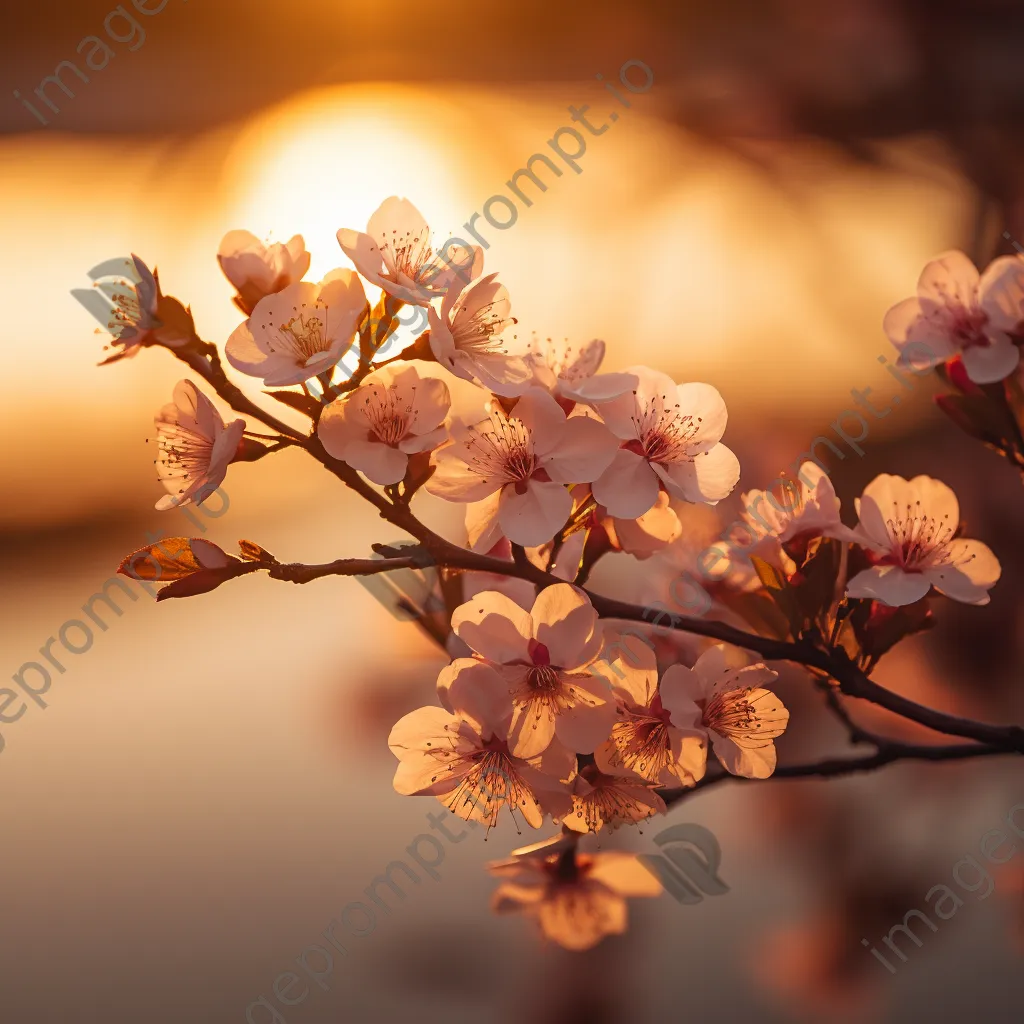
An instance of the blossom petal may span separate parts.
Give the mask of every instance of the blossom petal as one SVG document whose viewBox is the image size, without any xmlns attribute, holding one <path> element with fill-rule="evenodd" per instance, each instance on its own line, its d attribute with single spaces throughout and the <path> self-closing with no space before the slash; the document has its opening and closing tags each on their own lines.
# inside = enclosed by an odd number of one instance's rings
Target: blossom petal
<svg viewBox="0 0 1024 1024">
<path fill-rule="evenodd" d="M 524 484 L 522 494 L 513 484 L 503 488 L 499 505 L 498 520 L 503 532 L 514 543 L 532 547 L 547 543 L 563 527 L 572 511 L 573 499 L 566 487 L 558 482 L 544 482 L 532 479 Z"/>
<path fill-rule="evenodd" d="M 993 261 L 982 275 L 978 290 L 979 305 L 989 318 L 989 327 L 1006 332 L 1016 332 L 1024 319 L 1024 259 L 1018 256 L 1006 256 Z"/>
<path fill-rule="evenodd" d="M 512 704 L 507 681 L 493 666 L 473 658 L 459 658 L 443 669 L 438 677 L 437 684 L 439 696 L 443 706 L 454 713 L 464 712 L 469 715 L 484 728 L 502 732 L 508 728 L 508 720 L 512 714 Z"/>
<path fill-rule="evenodd" d="M 1007 336 L 1003 335 L 986 347 L 973 347 L 965 349 L 962 354 L 962 360 L 968 376 L 973 383 L 982 384 L 994 383 L 1004 379 L 1014 372 L 1020 362 L 1020 350 Z"/>
<path fill-rule="evenodd" d="M 653 464 L 654 470 L 670 494 L 693 503 L 702 503 L 714 504 L 730 494 L 738 481 L 740 473 L 739 461 L 730 448 L 717 443 L 713 448 L 694 457 L 693 461 L 674 462 L 669 464 Z"/>
<path fill-rule="evenodd" d="M 478 501 L 492 494 L 503 486 L 500 478 L 481 475 L 468 465 L 464 454 L 465 450 L 460 443 L 456 442 L 434 452 L 431 458 L 432 463 L 436 466 L 436 471 L 426 483 L 425 489 L 430 493 L 450 501 L 463 502 Z"/>
<path fill-rule="evenodd" d="M 634 519 L 644 514 L 654 507 L 659 490 L 658 476 L 646 459 L 630 450 L 621 449 L 615 453 L 607 469 L 593 481 L 592 489 L 595 499 L 608 510 L 609 514 L 617 518 Z"/>
<path fill-rule="evenodd" d="M 484 591 L 457 608 L 452 615 L 451 625 L 454 632 L 477 653 L 491 661 L 500 664 L 519 663 L 530 665 L 529 643 L 533 635 L 531 616 L 506 595 L 497 591 Z"/>
<path fill-rule="evenodd" d="M 551 665 L 570 670 L 587 665 L 596 655 L 602 638 L 598 632 L 598 643 L 593 642 L 598 629 L 598 616 L 589 599 L 582 591 L 565 582 L 544 588 L 537 597 L 531 613 L 534 637 L 548 649 Z"/>
<path fill-rule="evenodd" d="M 861 598 L 878 600 L 887 605 L 897 607 L 914 603 L 924 597 L 932 587 L 929 579 L 921 573 L 908 573 L 895 566 L 875 566 L 859 572 L 849 582 L 847 588 L 847 596 L 851 598 Z"/>
<path fill-rule="evenodd" d="M 773 742 L 769 741 L 758 747 L 739 746 L 733 739 L 712 733 L 712 744 L 714 752 L 721 763 L 731 774 L 751 778 L 764 779 L 770 777 L 776 768 L 777 760 L 776 748 Z"/>
<path fill-rule="evenodd" d="M 555 443 L 547 449 L 546 454 L 540 454 L 539 463 L 547 472 L 551 479 L 561 483 L 590 483 L 598 477 L 608 468 L 617 451 L 617 441 L 604 424 L 585 416 L 574 416 L 564 421 L 555 435 Z"/>
<path fill-rule="evenodd" d="M 657 661 L 654 650 L 639 635 L 631 633 L 616 634 L 606 631 L 606 644 L 601 661 L 597 664 L 605 671 L 598 673 L 597 666 L 590 667 L 593 674 L 601 674 L 618 694 L 636 707 L 643 708 L 649 707 L 657 691 L 658 682 Z"/>
</svg>

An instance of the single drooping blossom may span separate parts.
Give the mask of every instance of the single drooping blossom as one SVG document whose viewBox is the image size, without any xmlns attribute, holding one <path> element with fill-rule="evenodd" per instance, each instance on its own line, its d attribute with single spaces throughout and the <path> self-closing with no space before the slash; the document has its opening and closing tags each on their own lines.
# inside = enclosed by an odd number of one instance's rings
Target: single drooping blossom
<svg viewBox="0 0 1024 1024">
<path fill-rule="evenodd" d="M 436 255 L 431 246 L 431 232 L 421 213 L 407 199 L 391 196 L 370 217 L 365 233 L 343 228 L 337 232 L 338 243 L 363 277 L 390 295 L 407 303 L 428 306 L 433 298 L 444 296 L 457 280 L 463 285 L 470 280 L 470 270 L 474 263 L 482 260 L 482 250 L 477 246 L 447 245 Z"/>
<path fill-rule="evenodd" d="M 596 832 L 604 828 L 612 830 L 621 825 L 636 823 L 668 810 L 663 800 L 650 782 L 630 772 L 621 771 L 616 775 L 606 774 L 592 764 L 582 768 L 572 782 L 572 810 L 560 823 L 565 827 L 581 833 Z"/>
<path fill-rule="evenodd" d="M 251 315 L 260 300 L 300 281 L 309 269 L 310 258 L 301 235 L 295 235 L 286 243 L 274 243 L 266 245 L 250 232 L 245 230 L 232 230 L 225 235 L 220 244 L 217 257 L 223 273 L 238 292 L 233 301 L 244 314 Z"/>
<path fill-rule="evenodd" d="M 181 505 L 199 504 L 217 490 L 226 475 L 228 466 L 238 452 L 246 422 L 239 418 L 226 425 L 210 400 L 190 380 L 182 380 L 175 386 L 172 402 L 164 406 L 155 420 L 158 450 L 156 464 L 158 477 L 169 493 L 156 502 L 156 509 L 165 510 Z"/>
<path fill-rule="evenodd" d="M 430 349 L 437 361 L 455 375 L 463 379 L 476 381 L 495 393 L 508 397 L 520 395 L 531 385 L 531 373 L 523 359 L 508 352 L 506 344 L 500 336 L 510 326 L 517 322 L 510 315 L 511 305 L 507 290 L 493 274 L 469 284 L 464 290 L 452 286 L 445 296 L 439 313 L 432 306 L 428 311 Z"/>
<path fill-rule="evenodd" d="M 124 273 L 99 278 L 92 289 L 73 289 L 72 293 L 101 322 L 106 321 L 106 327 L 112 336 L 112 343 L 120 349 L 103 361 L 102 365 L 136 355 L 141 348 L 159 344 L 176 350 L 191 342 L 194 334 L 190 315 L 178 301 L 163 296 L 157 275 L 134 253 L 124 264 Z M 110 268 L 106 264 L 92 270 L 93 276 Z"/>
<path fill-rule="evenodd" d="M 718 644 L 703 652 L 691 669 L 678 664 L 669 667 L 661 680 L 660 693 L 663 706 L 669 711 L 673 721 L 684 723 L 710 737 L 713 750 L 721 763 L 731 774 L 761 779 L 770 777 L 777 766 L 774 739 L 785 731 L 790 714 L 776 695 L 765 687 L 777 678 L 777 674 L 762 663 L 751 664 L 741 652 Z"/>
<path fill-rule="evenodd" d="M 1020 352 L 1010 334 L 1018 334 L 1024 314 L 1024 260 L 1017 256 L 1002 257 L 992 262 L 982 276 L 963 252 L 951 251 L 941 255 L 926 265 L 918 282 L 917 296 L 902 301 L 888 311 L 883 322 L 884 331 L 901 354 L 898 363 L 916 370 L 940 364 L 960 354 L 969 379 L 979 385 L 1003 380 L 1018 366 Z"/>
<path fill-rule="evenodd" d="M 532 372 L 534 383 L 548 390 L 568 412 L 577 403 L 600 403 L 618 398 L 637 387 L 639 378 L 629 373 L 597 373 L 605 354 L 605 342 L 596 338 L 575 348 L 566 339 L 558 343 L 549 338 L 542 341 L 534 337 L 530 344 L 526 362 Z"/>
<path fill-rule="evenodd" d="M 504 593 L 493 591 L 479 593 L 454 611 L 451 622 L 453 631 L 475 652 L 477 659 L 458 659 L 442 672 L 437 683 L 443 705 L 456 712 L 467 704 L 466 690 L 490 689 L 496 703 L 504 694 L 511 697 L 512 717 L 508 732 L 509 749 L 515 756 L 529 758 L 541 753 L 556 739 L 576 753 L 590 753 L 607 738 L 616 719 L 616 704 L 607 681 L 587 671 L 600 654 L 604 636 L 596 612 L 584 592 L 563 582 L 541 590 L 529 614 Z"/>
<path fill-rule="evenodd" d="M 226 343 L 225 351 L 230 364 L 243 373 L 262 378 L 268 387 L 298 384 L 331 370 L 351 347 L 359 323 L 366 311 L 366 300 L 360 278 L 350 270 L 338 269 L 329 273 L 320 284 L 298 282 L 260 300 L 249 318 L 234 331 Z"/>
<path fill-rule="evenodd" d="M 857 503 L 859 523 L 853 534 L 875 564 L 852 577 L 847 588 L 847 597 L 871 599 L 896 607 L 917 602 L 933 588 L 946 596 L 968 604 L 983 605 L 990 601 L 988 591 L 999 579 L 1001 570 L 997 558 L 983 542 L 956 537 L 960 521 L 958 500 L 952 490 L 942 482 L 924 475 L 909 480 L 883 473 L 870 483 Z"/>
<path fill-rule="evenodd" d="M 561 529 L 572 510 L 573 500 L 565 484 L 591 481 L 606 468 L 615 451 L 615 440 L 601 423 L 584 416 L 568 418 L 550 395 L 534 387 L 520 398 L 509 416 L 494 404 L 487 420 L 455 433 L 454 440 L 431 456 L 437 470 L 425 486 L 430 493 L 454 502 L 475 502 L 500 491 L 495 513 L 500 529 L 511 542 L 532 547 L 547 542 Z"/>
<path fill-rule="evenodd" d="M 637 518 L 655 506 L 659 489 L 689 502 L 715 504 L 731 492 L 739 477 L 739 463 L 732 451 L 720 443 L 727 421 L 727 409 L 717 389 L 704 383 L 675 384 L 668 376 L 641 365 L 628 370 L 640 380 L 636 389 L 615 400 L 595 404 L 605 422 L 620 441 L 620 448 L 610 466 L 593 484 L 594 497 L 618 518 Z"/>
<path fill-rule="evenodd" d="M 615 775 L 625 769 L 650 782 L 665 786 L 692 786 L 704 775 L 706 767 L 706 735 L 688 720 L 676 718 L 663 703 L 659 693 L 657 663 L 654 651 L 635 635 L 614 645 L 623 652 L 607 665 L 608 677 L 620 702 L 619 719 L 613 728 L 610 739 L 595 751 L 595 762 L 603 773 Z"/>
<path fill-rule="evenodd" d="M 397 483 L 405 477 L 410 455 L 431 450 L 444 441 L 447 434 L 445 422 L 450 406 L 449 391 L 444 382 L 435 378 L 422 378 L 412 365 L 401 363 L 396 366 L 383 367 L 366 377 L 362 385 L 344 397 L 331 403 L 320 417 L 317 432 L 326 451 L 364 474 L 373 482 L 382 485 Z"/>
<path fill-rule="evenodd" d="M 607 935 L 624 933 L 627 926 L 626 897 L 651 897 L 660 895 L 664 888 L 634 855 L 621 852 L 578 853 L 570 849 L 562 852 L 526 854 L 488 865 L 489 871 L 503 880 L 493 895 L 492 908 L 497 914 L 522 913 L 534 918 L 546 938 L 568 949 L 578 951 L 591 948 Z"/>
<path fill-rule="evenodd" d="M 475 707 L 453 714 L 439 707 L 422 707 L 404 716 L 393 728 L 387 743 L 400 762 L 394 780 L 394 790 L 403 795 L 432 795 L 459 817 L 495 825 L 502 806 L 508 806 L 514 817 L 518 811 L 531 827 L 540 827 L 545 813 L 560 817 L 572 806 L 567 787 L 576 769 L 574 754 L 555 742 L 541 754 L 531 759 L 516 758 L 509 750 L 507 700 L 492 701 L 495 694 L 483 687 L 474 695 L 467 689 L 465 704 L 474 699 Z"/>
</svg>

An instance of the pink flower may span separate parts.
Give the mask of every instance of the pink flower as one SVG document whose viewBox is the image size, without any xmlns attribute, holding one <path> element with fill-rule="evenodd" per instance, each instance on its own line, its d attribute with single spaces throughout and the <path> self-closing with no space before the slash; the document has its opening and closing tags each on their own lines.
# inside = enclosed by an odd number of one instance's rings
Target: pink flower
<svg viewBox="0 0 1024 1024">
<path fill-rule="evenodd" d="M 415 368 L 407 364 L 399 364 L 394 368 L 385 366 L 366 377 L 362 385 L 341 399 L 331 403 L 322 414 L 317 431 L 326 452 L 365 474 L 373 482 L 382 485 L 397 483 L 405 477 L 410 455 L 431 450 L 444 441 L 448 431 L 444 423 L 450 407 L 450 398 L 447 386 L 437 378 L 421 378 Z"/>
<path fill-rule="evenodd" d="M 495 705 L 511 696 L 511 721 L 508 731 L 509 749 L 513 755 L 529 759 L 547 749 L 555 738 L 572 752 L 591 753 L 609 734 L 616 717 L 616 707 L 608 683 L 587 671 L 600 654 L 603 638 L 597 615 L 586 595 L 568 584 L 555 584 L 540 591 L 529 614 L 505 594 L 494 591 L 480 593 L 456 609 L 452 617 L 452 629 L 480 659 L 459 659 L 442 672 L 437 683 L 443 705 L 457 711 L 477 699 L 472 691 L 487 690 Z"/>
<path fill-rule="evenodd" d="M 517 321 L 509 316 L 511 307 L 507 289 L 496 281 L 497 275 L 493 274 L 469 284 L 463 291 L 451 286 L 444 298 L 439 313 L 431 307 L 428 311 L 430 348 L 436 360 L 452 373 L 463 379 L 477 381 L 493 392 L 507 397 L 521 394 L 530 386 L 531 374 L 524 361 L 517 356 L 509 355 L 500 337 L 503 331 Z M 474 278 L 482 265 L 479 260 L 472 273 Z"/>
<path fill-rule="evenodd" d="M 518 401 L 510 416 L 494 405 L 487 420 L 458 433 L 451 443 L 435 452 L 431 459 L 438 469 L 425 486 L 429 492 L 451 501 L 474 502 L 500 491 L 496 512 L 497 520 L 505 536 L 516 544 L 535 546 L 550 540 L 563 526 L 572 509 L 572 498 L 565 484 L 591 481 L 605 469 L 614 453 L 614 440 L 604 426 L 595 420 L 584 417 L 568 418 L 549 394 L 533 388 Z"/>
<path fill-rule="evenodd" d="M 549 338 L 542 342 L 535 338 L 531 342 L 527 363 L 532 371 L 534 382 L 549 391 L 568 412 L 575 403 L 600 403 L 618 398 L 637 387 L 639 378 L 629 373 L 596 373 L 605 356 L 605 342 L 596 338 L 574 349 L 566 340 L 556 342 Z"/>
<path fill-rule="evenodd" d="M 969 379 L 978 384 L 1000 381 L 1013 372 L 1019 361 L 1019 351 L 1009 334 L 1016 333 L 1024 317 L 1024 261 L 1016 256 L 1002 257 L 992 262 L 982 276 L 964 253 L 952 251 L 941 255 L 926 265 L 918 282 L 916 297 L 903 300 L 886 313 L 883 328 L 893 344 L 901 353 L 898 364 L 915 369 L 938 365 L 960 353 Z"/>
<path fill-rule="evenodd" d="M 428 306 L 433 298 L 445 295 L 458 277 L 463 283 L 469 280 L 470 269 L 477 259 L 483 260 L 480 247 L 452 246 L 450 254 L 446 248 L 436 255 L 431 247 L 431 232 L 421 213 L 406 199 L 391 197 L 386 199 L 370 218 L 366 233 L 342 228 L 337 233 L 338 243 L 363 277 L 389 294 L 410 304 Z"/>
<path fill-rule="evenodd" d="M 535 919 L 545 937 L 568 949 L 579 951 L 591 948 L 607 935 L 624 933 L 627 926 L 627 907 L 625 897 L 659 896 L 663 890 L 660 882 L 632 854 L 617 852 L 582 854 L 569 849 L 561 852 L 530 854 L 488 864 L 491 873 L 504 880 L 495 891 L 491 907 L 497 914 L 522 913 Z"/>
<path fill-rule="evenodd" d="M 217 490 L 226 475 L 228 466 L 238 451 L 245 425 L 244 420 L 234 420 L 226 426 L 213 404 L 191 381 L 183 380 L 175 386 L 172 402 L 164 406 L 154 422 L 157 432 L 158 457 L 156 461 L 158 477 L 169 493 L 156 502 L 156 509 L 163 510 L 192 503 L 199 504 Z"/>
<path fill-rule="evenodd" d="M 989 548 L 980 541 L 957 538 L 959 523 L 959 504 L 953 491 L 941 481 L 922 475 L 908 481 L 895 475 L 881 474 L 870 483 L 856 504 L 860 522 L 854 532 L 859 544 L 870 552 L 875 565 L 856 574 L 848 583 L 847 597 L 871 599 L 896 607 L 920 601 L 933 586 L 942 594 L 967 604 L 984 605 L 990 601 L 988 591 L 1000 579 L 1000 564 Z"/>
<path fill-rule="evenodd" d="M 727 423 L 727 409 L 717 389 L 704 383 L 675 384 L 668 376 L 639 365 L 628 370 L 640 379 L 636 389 L 620 398 L 598 404 L 598 412 L 622 444 L 610 466 L 593 484 L 594 497 L 615 517 L 630 519 L 642 515 L 655 506 L 659 488 L 664 488 L 670 495 L 691 502 L 716 503 L 731 492 L 739 477 L 739 463 L 732 451 L 719 443 Z"/>
<path fill-rule="evenodd" d="M 605 827 L 610 831 L 623 824 L 638 822 L 667 811 L 666 805 L 651 783 L 637 775 L 621 773 L 616 775 L 605 774 L 594 765 L 588 765 L 579 772 L 572 784 L 572 810 L 561 822 L 564 827 L 581 833 L 596 832 Z"/>
<path fill-rule="evenodd" d="M 268 387 L 299 384 L 333 368 L 348 350 L 353 342 L 358 325 L 366 310 L 366 299 L 359 277 L 350 270 L 337 269 L 329 273 L 319 285 L 307 282 L 292 284 L 259 300 L 251 316 L 232 333 L 226 344 L 226 355 L 232 366 L 244 373 L 262 378 Z"/>
<path fill-rule="evenodd" d="M 528 760 L 512 756 L 508 746 L 508 718 L 502 718 L 497 708 L 487 705 L 487 693 L 480 693 L 475 716 L 466 710 L 453 715 L 441 708 L 424 707 L 407 714 L 394 726 L 387 742 L 400 763 L 394 779 L 394 790 L 403 795 L 433 795 L 454 813 L 467 820 L 477 820 L 494 827 L 501 807 L 507 805 L 514 816 L 517 810 L 532 827 L 540 827 L 544 814 L 562 815 L 572 806 L 566 786 L 575 771 L 575 757 L 559 744 L 552 744 L 543 754 Z"/>
<path fill-rule="evenodd" d="M 626 650 L 609 665 L 613 690 L 621 702 L 618 723 L 613 727 L 611 739 L 595 751 L 595 761 L 599 769 L 607 774 L 633 773 L 650 782 L 665 786 L 691 786 L 704 775 L 706 767 L 706 736 L 687 719 L 674 716 L 659 695 L 657 664 L 654 651 L 635 636 L 615 645 Z"/>
<path fill-rule="evenodd" d="M 806 462 L 801 465 L 796 481 L 785 480 L 778 495 L 770 491 L 753 490 L 742 495 L 743 519 L 754 532 L 753 537 L 763 534 L 775 538 L 784 543 L 800 535 L 831 537 L 845 541 L 852 541 L 852 531 L 843 525 L 840 516 L 840 502 L 834 490 L 829 475 L 814 462 Z"/>
<path fill-rule="evenodd" d="M 719 644 L 703 652 L 692 669 L 677 664 L 670 667 L 663 676 L 660 691 L 662 703 L 674 721 L 683 722 L 710 738 L 715 753 L 722 765 L 732 774 L 761 779 L 769 777 L 776 768 L 776 753 L 773 740 L 784 732 L 789 720 L 789 713 L 776 695 L 764 687 L 776 679 L 778 674 L 762 663 L 750 664 L 742 653 Z"/>
<path fill-rule="evenodd" d="M 234 298 L 235 303 L 247 316 L 251 314 L 260 300 L 300 281 L 309 268 L 310 258 L 301 235 L 295 235 L 286 243 L 274 243 L 266 246 L 253 234 L 244 230 L 234 230 L 227 233 L 220 243 L 217 258 L 223 272 L 238 293 Z"/>
</svg>

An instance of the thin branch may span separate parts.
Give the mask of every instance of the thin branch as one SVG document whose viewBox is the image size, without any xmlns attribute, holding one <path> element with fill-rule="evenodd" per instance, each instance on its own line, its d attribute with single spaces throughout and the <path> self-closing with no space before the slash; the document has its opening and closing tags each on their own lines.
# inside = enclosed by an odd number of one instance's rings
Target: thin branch
<svg viewBox="0 0 1024 1024">
<path fill-rule="evenodd" d="M 723 771 L 704 776 L 692 787 L 664 791 L 660 793 L 668 806 L 680 802 L 700 790 L 727 780 L 743 782 L 766 782 L 774 779 L 823 778 L 839 777 L 874 770 L 899 761 L 956 761 L 1012 753 L 1003 746 L 978 744 L 962 744 L 935 746 L 887 743 L 883 748 L 872 754 L 856 758 L 829 758 L 814 763 L 778 766 L 768 780 L 749 779 Z"/>
<path fill-rule="evenodd" d="M 424 565 L 423 556 L 406 556 L 384 559 L 338 559 L 333 562 L 313 565 L 297 563 L 279 563 L 268 566 L 269 575 L 273 578 L 299 584 L 304 584 L 316 579 L 333 575 L 345 576 L 362 575 L 371 575 L 403 568 L 418 568 Z"/>
</svg>

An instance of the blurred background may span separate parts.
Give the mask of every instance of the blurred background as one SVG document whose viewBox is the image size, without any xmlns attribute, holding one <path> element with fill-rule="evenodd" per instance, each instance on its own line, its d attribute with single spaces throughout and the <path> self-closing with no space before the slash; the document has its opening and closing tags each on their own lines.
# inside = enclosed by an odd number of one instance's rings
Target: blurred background
<svg viewBox="0 0 1024 1024">
<path fill-rule="evenodd" d="M 202 337 L 222 343 L 240 319 L 214 259 L 220 237 L 235 227 L 280 240 L 302 232 L 313 257 L 310 280 L 347 263 L 334 238 L 338 227 L 360 228 L 386 195 L 407 195 L 446 239 L 585 103 L 597 124 L 616 108 L 622 117 L 505 232 L 488 231 L 487 267 L 508 284 L 520 332 L 608 342 L 608 370 L 642 360 L 677 377 L 714 382 L 730 406 L 729 442 L 744 466 L 736 496 L 720 508 L 722 526 L 738 516 L 739 492 L 766 485 L 851 405 L 850 389 L 899 392 L 877 357 L 891 353 L 880 323 L 935 253 L 960 247 L 982 264 L 1024 238 L 1024 8 L 1015 0 L 701 0 L 424 6 L 405 0 L 175 0 L 113 23 L 112 59 L 46 112 L 47 126 L 20 102 L 90 35 L 103 36 L 110 0 L 42 0 L 5 11 L 0 118 L 0 221 L 7 318 L 0 327 L 3 653 L 10 674 L 31 659 L 148 533 L 197 534 L 180 511 L 151 511 L 160 494 L 145 441 L 182 368 L 162 350 L 97 370 L 104 341 L 71 293 L 96 263 L 134 251 L 159 270 L 165 291 L 190 304 Z M 0 909 L 2 1019 L 20 1022 L 233 1022 L 426 826 L 436 802 L 397 797 L 386 736 L 397 717 L 432 700 L 440 653 L 348 579 L 292 587 L 254 576 L 209 596 L 157 606 L 145 596 L 108 625 L 18 722 L 1 726 L 0 793 L 5 812 Z M 686 1015 L 695 1021 L 1019 1021 L 1023 1004 L 1024 849 L 999 874 L 992 897 L 967 903 L 892 976 L 865 950 L 901 919 L 1024 797 L 1020 764 L 994 759 L 949 766 L 897 766 L 865 779 L 715 787 L 675 808 L 670 820 L 703 823 L 719 837 L 729 895 L 694 906 L 635 900 L 629 935 L 577 956 L 541 945 L 523 921 L 491 917 L 485 863 L 526 842 L 505 822 L 484 844 L 479 830 L 448 850 L 440 882 L 425 881 L 338 961 L 329 987 L 284 1012 L 288 1024 L 496 1021 L 613 1024 Z M 988 609 L 941 604 L 939 629 L 907 643 L 882 664 L 877 678 L 913 698 L 976 718 L 1021 722 L 1022 553 L 1018 533 L 1024 496 L 1011 468 L 958 433 L 930 402 L 937 383 L 926 377 L 831 474 L 846 507 L 877 472 L 936 475 L 956 489 L 971 533 L 995 549 L 1004 571 Z M 287 452 L 229 474 L 230 507 L 203 534 L 226 548 L 249 537 L 288 561 L 365 555 L 372 541 L 399 540 L 300 453 Z M 782 758 L 802 759 L 842 745 L 805 680 L 793 673 L 781 688 L 795 725 L 780 744 Z M 603 87 L 629 59 L 647 63 L 655 84 L 623 111 Z M 639 578 L 611 558 L 594 580 L 629 597 Z M 424 515 L 455 537 L 460 527 L 451 511 L 424 497 Z M 653 849 L 648 829 L 612 838 L 610 848 Z M 864 714 L 866 724 L 901 735 L 891 721 Z"/>
</svg>

